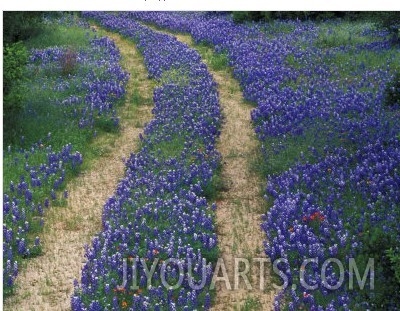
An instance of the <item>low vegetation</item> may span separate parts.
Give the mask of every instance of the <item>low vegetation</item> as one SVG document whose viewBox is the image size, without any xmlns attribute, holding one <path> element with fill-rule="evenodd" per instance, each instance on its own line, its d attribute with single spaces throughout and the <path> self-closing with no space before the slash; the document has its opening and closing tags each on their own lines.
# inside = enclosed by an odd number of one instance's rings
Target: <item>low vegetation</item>
<svg viewBox="0 0 400 311">
<path fill-rule="evenodd" d="M 181 310 L 210 309 L 214 292 L 206 287 L 192 291 L 191 282 L 200 282 L 205 274 L 206 286 L 211 284 L 213 266 L 219 255 L 214 219 L 216 205 L 207 202 L 218 198 L 218 188 L 222 187 L 220 154 L 214 149 L 222 122 L 216 87 L 199 54 L 167 35 L 158 33 L 140 24 L 138 20 L 177 32 L 190 33 L 202 54 L 213 48 L 216 53 L 209 66 L 216 70 L 229 66 L 240 85 L 245 99 L 255 105 L 250 117 L 260 146 L 255 168 L 266 182 L 264 193 L 268 206 L 260 227 L 265 234 L 264 253 L 273 260 L 285 259 L 277 267 L 289 280 L 274 301 L 275 310 L 320 309 L 332 310 L 395 309 L 400 303 L 399 201 L 400 135 L 399 113 L 400 101 L 399 12 L 252 12 L 216 13 L 132 12 L 112 13 L 90 12 L 83 15 L 135 42 L 142 54 L 150 77 L 157 81 L 154 93 L 154 119 L 146 126 L 139 151 L 126 161 L 126 175 L 113 196 L 104 204 L 103 229 L 93 240 L 86 252 L 87 261 L 80 282 L 76 281 L 71 304 L 73 311 L 136 308 Z M 98 154 L 90 145 L 91 140 L 103 133 L 119 134 L 118 106 L 125 93 L 125 86 L 128 76 L 119 65 L 119 51 L 111 39 L 97 37 L 87 23 L 74 14 L 49 15 L 39 12 L 5 12 L 3 91 L 4 95 L 3 196 L 3 287 L 5 297 L 12 295 L 21 262 L 41 253 L 40 233 L 43 226 L 43 213 L 53 204 L 62 205 L 69 194 L 64 189 L 65 183 Z M 349 284 L 352 273 L 347 265 L 343 273 L 335 265 L 323 266 L 330 257 L 346 265 L 353 257 L 360 272 L 368 271 L 372 259 L 375 265 L 374 286 L 353 289 Z M 132 291 L 128 288 L 134 280 L 133 272 L 127 275 L 128 285 L 123 283 L 122 261 L 139 259 L 139 289 Z M 166 270 L 167 282 L 175 284 L 184 275 L 181 288 L 166 288 L 160 278 L 162 262 L 171 257 L 180 259 Z M 157 260 L 154 287 L 145 287 L 148 282 L 144 263 L 149 260 Z M 262 308 L 258 299 L 249 296 L 240 310 L 256 310 Z M 190 273 L 187 258 L 195 260 L 196 268 Z M 315 259 L 305 267 L 301 263 L 310 258 Z"/>
<path fill-rule="evenodd" d="M 39 255 L 41 251 L 40 234 L 44 224 L 43 214 L 52 205 L 62 205 L 69 193 L 63 191 L 65 183 L 79 172 L 84 160 L 87 166 L 97 154 L 89 145 L 93 138 L 105 132 L 118 131 L 118 117 L 115 109 L 124 94 L 124 87 L 127 77 L 119 65 L 119 53 L 112 41 L 106 38 L 95 38 L 87 26 L 74 16 L 66 15 L 61 19 L 45 19 L 41 24 L 41 32 L 23 41 L 6 45 L 4 51 L 4 69 L 4 81 L 3 88 L 5 95 L 4 106 L 3 185 L 3 239 L 3 289 L 6 297 L 14 292 L 16 278 L 23 259 Z M 68 34 L 72 37 L 79 38 L 79 45 L 74 48 L 64 45 L 63 36 Z M 49 28 L 52 33 L 52 40 L 48 38 Z"/>
</svg>

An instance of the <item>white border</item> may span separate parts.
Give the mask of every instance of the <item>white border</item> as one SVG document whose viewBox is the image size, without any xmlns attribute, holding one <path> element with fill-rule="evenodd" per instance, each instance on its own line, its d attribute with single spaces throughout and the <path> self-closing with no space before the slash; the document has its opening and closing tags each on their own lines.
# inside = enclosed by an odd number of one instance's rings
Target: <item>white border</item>
<svg viewBox="0 0 400 311">
<path fill-rule="evenodd" d="M 155 11 L 172 11 L 176 10 L 193 11 L 296 11 L 400 11 L 400 1 L 386 0 L 337 0 L 333 1 L 313 0 L 274 0 L 212 0 L 111 0 L 100 1 L 78 0 L 59 1 L 51 0 L 20 0 L 12 1 L 6 0 L 0 5 L 3 11 L 81 11 L 85 10 L 124 11 L 134 10 Z"/>
</svg>

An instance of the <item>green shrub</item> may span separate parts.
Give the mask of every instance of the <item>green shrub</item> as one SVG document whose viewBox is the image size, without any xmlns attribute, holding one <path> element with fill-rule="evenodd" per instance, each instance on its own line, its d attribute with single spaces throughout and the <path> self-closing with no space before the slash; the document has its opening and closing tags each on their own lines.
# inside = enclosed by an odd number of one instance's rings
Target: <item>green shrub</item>
<svg viewBox="0 0 400 311">
<path fill-rule="evenodd" d="M 248 21 L 266 21 L 270 20 L 271 16 L 271 12 L 265 11 L 266 12 L 256 11 L 234 11 L 236 12 L 232 12 L 233 20 L 237 23 L 242 23 Z"/>
<path fill-rule="evenodd" d="M 397 105 L 400 106 L 400 73 L 398 70 L 394 76 L 393 80 L 386 86 L 385 95 L 385 104 L 388 106 L 393 106 Z"/>
<path fill-rule="evenodd" d="M 303 11 L 275 11 L 277 12 L 272 12 L 272 15 L 273 19 L 286 20 L 298 20 L 296 19 L 302 20 L 306 20 L 312 17 L 311 12 Z"/>
<path fill-rule="evenodd" d="M 25 12 L 19 11 L 3 11 L 3 44 L 16 42 L 28 39 L 38 34 L 40 31 L 42 24 L 42 12 L 24 11 Z"/>
<path fill-rule="evenodd" d="M 394 272 L 397 283 L 400 284 L 400 247 L 398 246 L 395 248 L 391 248 L 386 251 L 387 256 L 389 259 L 391 263 L 392 268 Z"/>
<path fill-rule="evenodd" d="M 360 302 L 367 301 L 374 310 L 394 310 L 393 308 L 400 305 L 400 282 L 398 278 L 400 275 L 400 255 L 398 251 L 398 243 L 394 237 L 381 228 L 376 227 L 372 227 L 365 231 L 363 238 L 363 243 L 362 250 L 356 258 L 356 263 L 367 263 L 369 258 L 374 258 L 374 289 L 364 288 L 364 290 L 360 290 L 357 296 Z M 362 266 L 360 271 L 364 271 L 366 267 Z"/>
<path fill-rule="evenodd" d="M 232 12 L 233 20 L 238 23 L 249 21 L 259 21 L 282 20 L 312 20 L 321 21 L 336 18 L 343 18 L 352 20 L 361 18 L 364 16 L 361 12 L 321 11 L 263 11 L 265 12 L 257 11 L 236 11 Z"/>
<path fill-rule="evenodd" d="M 24 78 L 25 68 L 28 58 L 28 53 L 22 42 L 19 42 L 6 45 L 3 50 L 3 121 L 4 119 L 3 126 L 4 140 L 7 141 L 16 119 L 22 107 L 26 92 L 22 84 Z"/>
<path fill-rule="evenodd" d="M 9 93 L 12 87 L 15 83 L 15 81 L 20 81 L 23 77 L 24 73 L 24 69 L 28 59 L 28 53 L 22 41 L 17 43 L 9 44 L 4 47 L 3 52 L 3 92 L 5 95 Z"/>
<path fill-rule="evenodd" d="M 392 37 L 392 40 L 393 44 L 400 44 L 400 12 L 373 12 L 372 15 L 376 25 L 381 28 L 385 29 L 389 31 Z"/>
</svg>

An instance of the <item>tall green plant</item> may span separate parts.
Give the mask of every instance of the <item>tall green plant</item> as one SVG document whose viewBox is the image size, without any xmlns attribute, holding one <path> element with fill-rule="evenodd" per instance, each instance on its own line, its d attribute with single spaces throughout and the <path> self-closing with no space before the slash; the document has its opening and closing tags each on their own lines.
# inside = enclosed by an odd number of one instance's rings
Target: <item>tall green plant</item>
<svg viewBox="0 0 400 311">
<path fill-rule="evenodd" d="M 399 71 L 395 73 L 393 80 L 389 83 L 388 84 L 385 91 L 385 104 L 389 106 L 393 106 L 397 105 L 400 106 L 400 71 Z"/>
<path fill-rule="evenodd" d="M 16 42 L 28 39 L 38 34 L 41 28 L 42 24 L 42 12 L 22 11 L 3 11 L 3 44 Z"/>
<path fill-rule="evenodd" d="M 389 31 L 392 37 L 392 40 L 393 44 L 400 44 L 400 12 L 374 12 L 373 15 L 372 15 L 376 25 L 381 28 L 385 29 Z"/>
<path fill-rule="evenodd" d="M 3 50 L 3 121 L 3 130 L 5 136 L 9 137 L 18 114 L 22 108 L 22 104 L 26 93 L 22 85 L 22 82 L 24 78 L 24 72 L 28 57 L 28 53 L 22 42 L 7 44 Z"/>
</svg>

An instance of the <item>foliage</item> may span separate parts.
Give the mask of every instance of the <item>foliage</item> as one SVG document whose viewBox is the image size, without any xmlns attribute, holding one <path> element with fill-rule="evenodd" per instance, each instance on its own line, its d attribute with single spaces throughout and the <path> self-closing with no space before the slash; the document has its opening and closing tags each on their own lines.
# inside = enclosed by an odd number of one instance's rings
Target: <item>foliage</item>
<svg viewBox="0 0 400 311">
<path fill-rule="evenodd" d="M 7 133 L 15 127 L 15 123 L 19 113 L 22 108 L 26 93 L 23 83 L 25 71 L 25 67 L 28 59 L 28 53 L 22 42 L 7 44 L 3 50 L 3 121 L 4 119 L 3 128 L 4 133 Z"/>
<path fill-rule="evenodd" d="M 55 24 L 53 19 L 46 18 L 43 24 L 40 35 L 33 37 L 26 41 L 26 45 L 30 48 L 42 48 L 52 46 L 64 46 L 74 50 L 89 46 L 88 38 L 92 37 L 93 35 L 89 30 L 88 25 L 72 15 L 63 15 L 59 22 L 61 24 Z"/>
<path fill-rule="evenodd" d="M 107 38 L 91 39 L 85 29 L 74 34 L 84 44 L 69 55 L 70 47 L 62 45 L 65 38 L 60 37 L 58 42 L 53 40 L 58 36 L 53 36 L 51 41 L 46 41 L 46 33 L 42 32 L 34 39 L 42 48 L 30 49 L 28 53 L 22 43 L 6 45 L 4 63 L 5 81 L 20 78 L 20 83 L 5 83 L 4 87 L 9 90 L 9 94 L 26 92 L 30 96 L 20 96 L 22 109 L 16 115 L 13 127 L 4 131 L 3 167 L 3 289 L 5 298 L 13 293 L 19 269 L 23 260 L 40 255 L 42 247 L 40 237 L 44 222 L 44 212 L 52 205 L 63 205 L 68 193 L 60 194 L 66 183 L 79 172 L 85 158 L 86 165 L 96 152 L 89 143 L 95 136 L 103 131 L 115 131 L 118 127 L 118 117 L 114 107 L 125 93 L 126 74 L 119 65 L 120 54 L 113 41 Z M 59 20 L 51 22 L 55 34 L 64 33 L 69 26 Z M 5 113 L 5 124 L 11 118 Z M 74 24 L 72 31 L 76 31 L 78 25 Z"/>
<path fill-rule="evenodd" d="M 6 96 L 10 92 L 13 82 L 17 81 L 22 79 L 24 75 L 24 71 L 28 58 L 28 53 L 25 47 L 22 42 L 10 44 L 5 46 L 3 52 L 3 92 Z"/>
<path fill-rule="evenodd" d="M 242 23 L 246 21 L 259 21 L 263 20 L 266 21 L 271 19 L 271 12 L 251 11 L 236 11 L 232 13 L 233 19 L 234 21 L 238 23 Z"/>
<path fill-rule="evenodd" d="M 83 14 L 110 30 L 115 31 L 134 41 L 141 52 L 150 77 L 157 80 L 157 86 L 154 90 L 154 119 L 147 125 L 141 138 L 141 149 L 126 162 L 126 175 L 120 182 L 114 194 L 104 205 L 102 230 L 86 251 L 87 262 L 82 271 L 81 284 L 75 281 L 75 292 L 71 299 L 72 310 L 114 309 L 119 310 L 124 308 L 161 310 L 166 308 L 180 310 L 210 309 L 212 292 L 209 288 L 212 275 L 212 266 L 218 256 L 214 217 L 215 204 L 210 205 L 204 196 L 207 192 L 207 187 L 213 180 L 221 157 L 215 149 L 221 119 L 216 86 L 197 53 L 172 37 L 154 31 L 131 19 L 129 13 L 114 14 L 98 12 L 87 12 Z M 123 275 L 121 268 L 124 259 L 132 261 L 141 259 L 136 268 L 139 289 L 131 290 L 133 276 L 129 269 L 127 283 L 123 285 Z M 162 263 L 174 257 L 179 263 L 170 265 L 164 276 L 169 284 L 176 284 L 178 276 L 182 276 L 182 285 L 170 290 L 162 284 Z M 156 264 L 153 279 L 147 279 L 144 265 L 146 261 Z M 192 290 L 189 285 L 192 279 L 205 281 L 204 286 L 197 290 Z M 189 271 L 190 262 L 197 267 Z"/>
<path fill-rule="evenodd" d="M 397 283 L 400 284 L 400 252 L 399 245 L 396 245 L 386 250 L 386 254 L 390 261 L 393 272 L 394 270 L 396 281 L 397 279 Z"/>
<path fill-rule="evenodd" d="M 247 297 L 244 303 L 240 308 L 240 311 L 253 311 L 262 310 L 262 305 L 258 298 L 248 297 Z"/>
<path fill-rule="evenodd" d="M 328 21 L 330 22 L 320 23 L 318 30 L 318 36 L 315 43 L 316 47 L 327 48 L 341 47 L 344 46 L 349 47 L 353 46 L 356 47 L 362 44 L 370 43 L 376 41 L 376 37 L 368 34 L 373 28 L 373 23 L 357 23 L 349 21 L 343 21 L 339 22 L 335 21 Z M 346 58 L 350 52 L 346 50 L 345 53 Z"/>
<path fill-rule="evenodd" d="M 391 33 L 392 37 L 392 43 L 395 44 L 400 44 L 400 12 L 397 12 L 394 11 L 390 12 L 375 12 L 371 13 L 371 17 L 375 22 L 378 27 L 388 30 Z"/>
<path fill-rule="evenodd" d="M 323 21 L 335 18 L 342 18 L 351 19 L 358 18 L 362 16 L 361 12 L 320 11 L 233 11 L 232 14 L 233 20 L 238 23 L 241 23 L 249 21 L 260 21 L 283 20 L 308 20 Z"/>
<path fill-rule="evenodd" d="M 356 262 L 363 263 L 367 262 L 370 258 L 374 258 L 374 289 L 365 289 L 359 292 L 358 300 L 361 304 L 366 300 L 373 309 L 390 310 L 395 310 L 396 306 L 400 306 L 400 255 L 398 251 L 398 240 L 396 241 L 393 236 L 387 233 L 381 228 L 372 227 L 366 230 L 363 238 L 362 247 L 356 259 Z M 359 265 L 359 270 L 364 271 L 365 265 Z"/>
<path fill-rule="evenodd" d="M 400 105 L 400 71 L 397 71 L 394 75 L 392 80 L 387 84 L 385 92 L 385 104 L 389 106 L 395 106 L 399 107 Z"/>
<path fill-rule="evenodd" d="M 40 31 L 42 26 L 42 12 L 24 11 L 3 11 L 3 44 L 17 42 L 22 40 L 26 40 L 37 35 Z"/>
<path fill-rule="evenodd" d="M 396 114 L 383 106 L 384 90 L 398 66 L 398 50 L 392 47 L 386 31 L 373 29 L 370 23 L 342 25 L 340 21 L 320 23 L 293 21 L 239 25 L 233 23 L 230 17 L 214 17 L 195 13 L 190 16 L 177 13 L 136 13 L 135 17 L 178 31 L 190 32 L 196 42 L 212 44 L 217 52 L 226 51 L 235 76 L 240 81 L 245 98 L 256 103 L 257 107 L 251 114 L 256 133 L 262 145 L 267 178 L 266 197 L 272 206 L 265 216 L 262 228 L 267 234 L 265 252 L 273 260 L 284 257 L 289 261 L 280 268 L 288 276 L 289 286 L 278 295 L 274 304 L 277 311 L 284 307 L 290 310 L 304 309 L 317 310 L 381 309 L 380 303 L 390 307 L 390 296 L 396 296 L 397 287 L 390 286 L 379 290 L 364 292 L 359 288 L 352 292 L 344 285 L 333 291 L 324 287 L 321 275 L 321 265 L 328 258 L 338 258 L 343 264 L 351 257 L 357 257 L 360 269 L 365 258 L 385 256 L 384 240 L 374 233 L 367 235 L 371 228 L 384 231 L 385 237 L 398 242 L 400 233 L 398 228 L 400 189 L 398 170 L 400 163 L 400 143 L 397 137 L 400 129 Z M 302 261 L 306 258 L 319 258 L 319 264 L 310 265 L 304 274 L 307 281 L 319 286 L 312 291 L 302 286 L 299 277 Z M 330 268 L 325 275 L 330 284 L 338 282 L 338 271 Z M 386 269 L 376 269 L 376 279 L 383 288 Z M 372 246 L 363 240 L 365 235 L 374 241 Z M 280 25 L 288 25 L 285 32 L 279 31 Z M 349 276 L 347 267 L 344 275 L 346 284 Z"/>
</svg>

